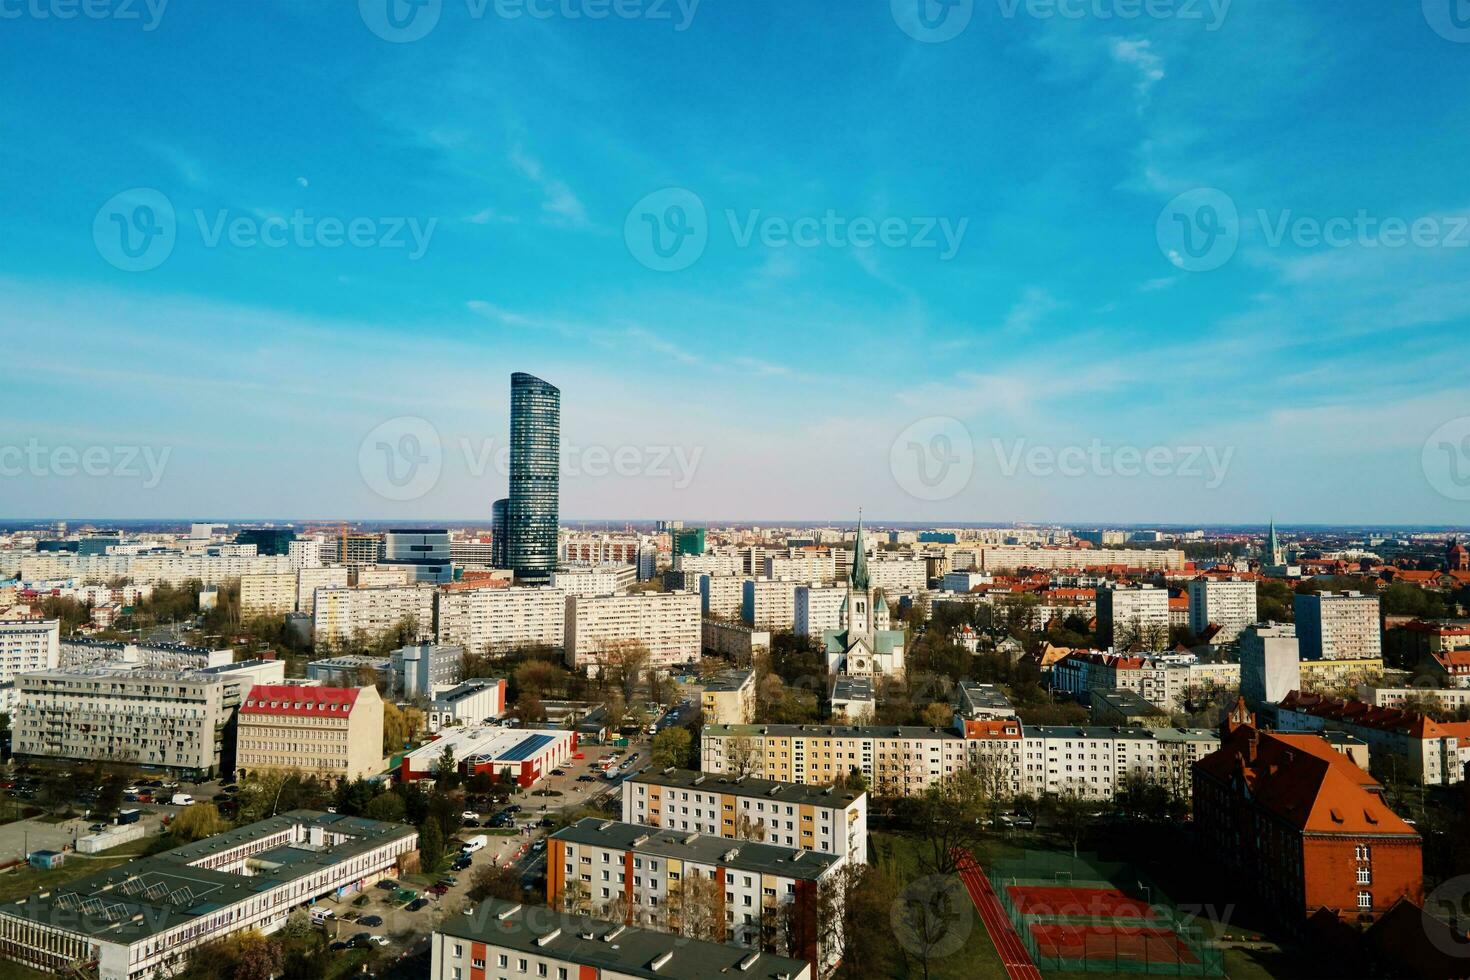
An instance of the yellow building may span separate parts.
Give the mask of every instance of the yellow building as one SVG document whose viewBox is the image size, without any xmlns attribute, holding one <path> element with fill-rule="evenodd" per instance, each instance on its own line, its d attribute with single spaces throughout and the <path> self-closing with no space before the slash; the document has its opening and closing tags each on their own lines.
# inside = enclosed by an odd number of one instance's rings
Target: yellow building
<svg viewBox="0 0 1470 980">
<path fill-rule="evenodd" d="M 383 704 L 375 687 L 347 688 L 283 685 L 256 685 L 250 690 L 238 713 L 236 767 L 247 773 L 258 769 L 299 770 L 305 774 L 354 779 L 382 772 Z"/>
</svg>

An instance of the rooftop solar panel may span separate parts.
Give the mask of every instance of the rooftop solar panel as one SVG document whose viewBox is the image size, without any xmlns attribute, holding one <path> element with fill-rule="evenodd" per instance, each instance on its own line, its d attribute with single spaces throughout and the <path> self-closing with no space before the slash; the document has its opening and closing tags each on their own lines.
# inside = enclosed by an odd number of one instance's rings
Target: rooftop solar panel
<svg viewBox="0 0 1470 980">
<path fill-rule="evenodd" d="M 500 761 L 523 761 L 536 752 L 554 740 L 552 736 L 537 734 L 526 738 L 499 756 Z"/>
</svg>

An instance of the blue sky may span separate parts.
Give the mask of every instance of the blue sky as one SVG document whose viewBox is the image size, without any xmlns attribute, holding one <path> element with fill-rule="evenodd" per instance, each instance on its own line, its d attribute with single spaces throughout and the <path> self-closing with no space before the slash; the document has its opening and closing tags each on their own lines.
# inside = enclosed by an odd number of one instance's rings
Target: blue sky
<svg viewBox="0 0 1470 980">
<path fill-rule="evenodd" d="M 533 18 L 518 0 L 428 0 L 417 41 L 384 40 L 383 0 L 262 0 L 249 4 L 98 4 L 105 17 L 58 18 L 66 0 L 1 3 L 0 318 L 8 370 L 0 390 L 0 516 L 486 518 L 505 481 L 487 461 L 506 438 L 509 373 L 528 370 L 563 388 L 564 440 L 576 459 L 562 491 L 566 517 L 767 519 L 872 516 L 896 520 L 1470 522 L 1470 380 L 1465 359 L 1469 290 L 1470 44 L 1427 3 L 1354 6 L 1142 0 L 959 0 L 964 30 L 941 42 L 911 18 L 917 1 L 619 0 L 628 16 L 591 19 L 599 0 L 540 0 Z M 377 449 L 433 442 L 434 475 L 401 500 L 370 471 Z M 167 256 L 145 251 L 138 271 L 119 243 L 170 209 Z M 649 229 L 696 231 L 667 272 L 650 246 Z M 106 450 L 93 475 L 77 475 L 57 448 Z M 1152 472 L 1115 472 L 1116 452 L 1154 455 Z M 1362 226 L 1319 244 L 1311 228 L 1332 218 Z M 355 244 L 336 244 L 321 219 L 357 224 Z M 1393 245 L 1394 221 L 1417 225 L 1420 241 Z M 916 481 L 911 464 L 944 466 L 945 481 Z M 924 0 L 939 32 L 960 24 Z M 128 467 L 128 447 L 167 465 Z"/>
</svg>

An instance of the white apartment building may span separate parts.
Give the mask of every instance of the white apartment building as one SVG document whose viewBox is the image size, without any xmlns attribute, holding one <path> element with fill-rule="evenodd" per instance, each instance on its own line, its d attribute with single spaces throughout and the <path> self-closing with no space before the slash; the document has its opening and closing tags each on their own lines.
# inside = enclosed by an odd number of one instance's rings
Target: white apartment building
<svg viewBox="0 0 1470 980">
<path fill-rule="evenodd" d="M 812 940 L 810 949 L 797 954 L 819 964 L 819 973 L 832 964 L 835 950 L 818 944 L 818 890 L 834 877 L 844 862 L 837 855 L 752 842 L 730 840 L 689 832 L 652 829 L 634 824 L 589 817 L 550 836 L 547 860 L 548 903 L 556 910 L 620 916 L 631 925 L 668 927 L 670 916 L 679 903 L 670 897 L 686 888 L 685 881 L 696 878 L 716 883 L 710 890 L 726 923 L 726 941 L 743 946 L 759 945 L 762 919 L 787 905 L 796 905 L 796 917 Z"/>
<path fill-rule="evenodd" d="M 317 590 L 313 621 L 313 642 L 318 649 L 341 646 L 358 634 L 374 637 L 395 629 L 405 622 L 413 623 L 413 639 L 428 640 L 434 637 L 435 589 L 427 586 L 382 586 L 362 588 L 322 588 Z"/>
<path fill-rule="evenodd" d="M 174 670 L 187 670 L 228 665 L 234 662 L 234 650 L 228 647 L 216 650 L 169 643 L 149 643 L 137 644 L 69 637 L 60 642 L 60 658 L 56 666 L 67 668 L 114 663 L 134 664 L 157 669 Z"/>
<path fill-rule="evenodd" d="M 270 616 L 281 616 L 297 610 L 297 571 L 274 572 L 243 575 L 240 580 L 240 612 L 242 619 Z"/>
<path fill-rule="evenodd" d="M 1164 589 L 1146 585 L 1130 587 L 1098 588 L 1096 595 L 1099 641 L 1103 646 L 1125 648 L 1138 641 L 1162 650 L 1167 646 L 1170 621 L 1168 592 Z"/>
<path fill-rule="evenodd" d="M 323 588 L 346 588 L 350 585 L 349 578 L 350 569 L 344 565 L 325 565 L 317 567 L 304 567 L 298 573 L 297 600 L 297 611 L 310 615 L 315 613 L 315 590 Z"/>
<path fill-rule="evenodd" d="M 795 597 L 797 588 L 803 583 L 792 580 L 750 579 L 743 583 L 741 617 L 747 625 L 775 632 L 789 632 L 793 630 L 795 621 Z"/>
<path fill-rule="evenodd" d="M 767 578 L 796 580 L 825 583 L 835 581 L 837 566 L 835 555 L 830 551 L 802 551 L 798 550 L 787 554 L 771 553 L 765 555 L 760 574 Z"/>
<path fill-rule="evenodd" d="M 701 597 L 703 615 L 724 619 L 738 619 L 741 615 L 744 593 L 744 583 L 749 580 L 743 575 L 709 574 L 700 573 L 698 577 L 698 587 Z"/>
<path fill-rule="evenodd" d="M 1201 578 L 1190 581 L 1187 588 L 1188 592 L 1191 631 L 1200 636 L 1211 624 L 1220 628 L 1213 642 L 1228 643 L 1236 641 L 1243 629 L 1257 621 L 1257 591 L 1255 582 L 1235 579 Z"/>
<path fill-rule="evenodd" d="M 499 654 L 523 647 L 538 646 L 560 649 L 565 645 L 566 593 L 561 588 L 546 587 L 481 588 L 452 588 L 440 594 L 438 605 L 439 614 L 438 639 L 440 643 L 457 645 L 476 655 Z"/>
<path fill-rule="evenodd" d="M 1240 634 L 1240 694 L 1251 708 L 1277 704 L 1291 692 L 1301 688 L 1301 669 L 1298 638 L 1293 624 L 1254 624 Z"/>
<path fill-rule="evenodd" d="M 224 730 L 252 685 L 283 682 L 285 661 L 246 661 L 218 667 L 186 671 L 170 671 L 123 664 L 49 670 L 23 675 L 17 682 L 13 745 L 16 755 L 157 766 L 205 777 L 221 772 Z"/>
<path fill-rule="evenodd" d="M 1303 660 L 1367 660 L 1381 658 L 1382 650 L 1378 597 L 1354 592 L 1336 593 L 1324 592 L 1319 594 L 1299 594 L 1294 597 L 1294 616 Z"/>
<path fill-rule="evenodd" d="M 707 552 L 701 555 L 674 555 L 675 568 L 681 571 L 720 576 L 738 576 L 750 574 L 741 553 L 719 552 Z"/>
<path fill-rule="evenodd" d="M 841 608 L 847 597 L 847 587 L 836 585 L 800 585 L 795 589 L 793 624 L 794 632 L 798 635 L 821 637 L 826 630 L 837 630 L 841 628 Z"/>
<path fill-rule="evenodd" d="M 22 674 L 57 667 L 60 656 L 60 620 L 25 619 L 0 622 L 0 683 L 10 683 Z"/>
<path fill-rule="evenodd" d="M 405 566 L 398 566 L 369 564 L 356 566 L 353 584 L 359 588 L 408 585 L 413 582 L 413 570 Z"/>
<path fill-rule="evenodd" d="M 638 582 L 638 570 L 636 566 L 627 564 L 605 564 L 597 566 L 559 568 L 554 571 L 551 583 L 553 587 L 560 588 L 568 595 L 596 596 L 613 594 L 626 591 Z"/>
<path fill-rule="evenodd" d="M 867 564 L 871 586 L 891 596 L 904 593 L 924 591 L 927 587 L 928 581 L 927 563 L 923 557 L 890 557 L 880 554 Z"/>
<path fill-rule="evenodd" d="M 729 839 L 748 840 L 836 855 L 854 863 L 867 863 L 867 792 L 719 775 L 684 769 L 646 770 L 622 784 L 622 821 L 651 827 L 704 834 Z"/>
<path fill-rule="evenodd" d="M 177 587 L 190 580 L 197 580 L 206 585 L 221 585 L 249 574 L 272 573 L 292 570 L 289 556 L 200 555 L 176 553 L 127 555 L 81 555 L 49 553 L 25 553 L 19 563 L 19 577 L 27 581 L 76 580 L 80 582 L 106 582 L 119 578 L 130 578 L 138 585 L 168 584 Z"/>
<path fill-rule="evenodd" d="M 1136 774 L 1180 797 L 1187 798 L 1192 792 L 1192 764 L 1219 748 L 1219 732 L 1208 729 L 1163 729 L 1098 727 L 1022 726 L 1021 784 L 1024 792 L 1034 796 L 1043 794 L 1076 795 L 1086 799 L 1113 799 L 1131 774 Z"/>
<path fill-rule="evenodd" d="M 1012 572 L 1025 568 L 1049 570 L 1076 568 L 1098 568 L 1112 566 L 1135 569 L 1158 570 L 1181 570 L 1185 563 L 1184 553 L 1177 549 L 1046 548 L 1002 545 L 993 545 L 980 549 L 978 568 L 991 572 Z"/>
<path fill-rule="evenodd" d="M 621 643 L 640 643 L 650 652 L 649 666 L 662 668 L 697 661 L 702 650 L 701 597 L 692 590 L 662 593 L 636 593 L 607 596 L 567 596 L 565 608 L 565 653 L 568 664 L 576 670 L 597 664 L 605 651 Z"/>
<path fill-rule="evenodd" d="M 328 557 L 335 557 L 335 550 L 327 550 L 327 544 L 319 537 L 293 539 L 288 545 L 288 554 L 292 567 L 298 571 L 321 567 Z"/>
</svg>

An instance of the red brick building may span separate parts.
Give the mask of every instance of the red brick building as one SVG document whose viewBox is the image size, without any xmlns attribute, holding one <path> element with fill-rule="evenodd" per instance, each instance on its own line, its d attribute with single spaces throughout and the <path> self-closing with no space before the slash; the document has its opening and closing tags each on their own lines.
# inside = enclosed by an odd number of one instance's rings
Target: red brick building
<svg viewBox="0 0 1470 980">
<path fill-rule="evenodd" d="M 1220 749 L 1196 763 L 1194 774 L 1194 818 L 1198 842 L 1253 889 L 1267 906 L 1286 921 L 1300 924 L 1322 908 L 1353 923 L 1374 921 L 1401 899 L 1423 903 L 1421 837 L 1384 804 L 1379 783 L 1316 735 L 1259 732 L 1252 724 L 1228 725 Z"/>
</svg>

